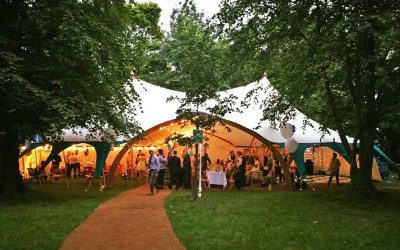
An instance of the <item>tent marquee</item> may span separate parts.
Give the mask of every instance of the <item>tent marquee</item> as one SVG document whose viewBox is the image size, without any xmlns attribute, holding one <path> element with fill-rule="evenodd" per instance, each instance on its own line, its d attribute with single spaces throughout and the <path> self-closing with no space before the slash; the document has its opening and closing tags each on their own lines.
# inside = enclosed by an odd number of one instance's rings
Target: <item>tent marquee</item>
<svg viewBox="0 0 400 250">
<path fill-rule="evenodd" d="M 242 110 L 242 113 L 235 112 L 227 114 L 222 118 L 231 128 L 233 132 L 228 132 L 220 126 L 215 127 L 217 133 L 208 135 L 226 146 L 218 146 L 218 142 L 213 148 L 221 148 L 220 152 L 242 147 L 262 147 L 264 140 L 283 147 L 286 140 L 281 135 L 279 130 L 272 128 L 270 123 L 266 121 L 260 123 L 262 116 L 262 110 L 257 102 L 248 99 L 247 93 L 256 88 L 265 89 L 272 89 L 269 82 L 265 77 L 260 80 L 246 85 L 218 93 L 222 96 L 226 96 L 233 95 L 238 97 L 236 107 Z M 174 131 L 184 134 L 191 134 L 193 127 L 181 128 L 180 124 L 176 124 L 176 111 L 179 106 L 179 101 L 166 101 L 170 96 L 184 97 L 185 93 L 164 88 L 136 79 L 134 82 L 134 87 L 140 98 L 141 106 L 136 103 L 132 103 L 132 110 L 140 110 L 135 114 L 135 118 L 144 131 L 151 131 L 146 138 L 154 144 L 160 144 L 165 143 L 164 139 Z M 342 157 L 348 161 L 349 159 L 344 151 L 339 135 L 336 131 L 330 130 L 328 134 L 323 135 L 318 129 L 320 125 L 309 118 L 310 124 L 303 128 L 303 120 L 307 117 L 297 110 L 297 115 L 295 119 L 288 121 L 296 127 L 296 131 L 293 137 L 299 144 L 298 150 L 292 155 L 295 161 L 300 174 L 305 175 L 304 166 L 304 153 L 307 147 L 318 145 L 326 146 L 339 153 Z M 97 156 L 96 169 L 96 176 L 100 176 L 110 148 L 110 143 L 103 141 L 100 135 L 96 135 L 87 140 L 88 131 L 84 129 L 79 129 L 80 133 L 76 134 L 71 130 L 64 130 L 64 142 L 87 143 L 96 145 Z M 53 151 L 65 149 L 67 144 L 64 143 L 63 146 L 55 147 L 49 157 L 48 163 L 54 155 L 60 153 Z M 260 91 L 258 98 L 260 100 L 267 99 L 269 92 Z M 199 110 L 207 114 L 206 107 L 210 106 L 214 103 L 211 101 Z M 240 105 L 242 101 L 247 101 L 250 105 L 244 109 Z M 118 137 L 117 141 L 126 141 L 132 138 L 126 138 Z M 104 148 L 97 145 L 99 143 L 105 145 Z M 381 177 L 375 175 L 376 180 Z"/>
</svg>

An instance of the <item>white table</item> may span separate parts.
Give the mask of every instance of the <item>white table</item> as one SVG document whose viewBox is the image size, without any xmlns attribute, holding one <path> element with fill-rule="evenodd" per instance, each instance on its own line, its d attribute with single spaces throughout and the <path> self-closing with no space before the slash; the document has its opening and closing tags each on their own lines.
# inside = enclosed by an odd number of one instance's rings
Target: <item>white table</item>
<svg viewBox="0 0 400 250">
<path fill-rule="evenodd" d="M 207 175 L 209 183 L 209 185 L 213 184 L 214 185 L 223 185 L 224 189 L 227 185 L 227 181 L 226 176 L 224 172 L 208 172 Z"/>
</svg>

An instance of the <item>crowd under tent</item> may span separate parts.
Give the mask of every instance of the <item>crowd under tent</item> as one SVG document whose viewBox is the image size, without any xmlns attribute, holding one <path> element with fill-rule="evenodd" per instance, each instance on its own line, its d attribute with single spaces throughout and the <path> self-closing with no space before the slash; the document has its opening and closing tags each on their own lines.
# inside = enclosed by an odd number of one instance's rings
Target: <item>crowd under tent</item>
<svg viewBox="0 0 400 250">
<path fill-rule="evenodd" d="M 179 106 L 179 101 L 166 102 L 168 98 L 172 96 L 184 97 L 184 93 L 167 89 L 139 80 L 135 80 L 134 87 L 141 100 L 141 111 L 135 117 L 142 129 L 146 131 L 146 137 L 140 140 L 134 141 L 127 153 L 122 158 L 118 172 L 126 172 L 133 163 L 139 149 L 147 155 L 148 149 L 152 148 L 156 149 L 161 148 L 168 152 L 172 147 L 164 140 L 173 133 L 188 135 L 192 133 L 194 127 L 189 125 L 182 127 L 184 120 L 176 121 L 176 111 Z M 259 123 L 262 116 L 262 111 L 257 103 L 250 100 L 250 105 L 240 113 L 234 113 L 226 114 L 222 119 L 231 130 L 229 133 L 222 125 L 216 125 L 214 133 L 204 132 L 209 139 L 206 150 L 213 162 L 217 159 L 226 160 L 230 150 L 239 151 L 247 148 L 263 162 L 265 156 L 269 157 L 273 154 L 266 147 L 266 143 L 272 143 L 280 153 L 285 153 L 285 140 L 279 130 L 272 128 L 268 122 Z M 78 156 L 82 155 L 81 167 L 86 162 L 93 161 L 96 167 L 95 176 L 99 177 L 103 169 L 108 167 L 119 153 L 125 144 L 134 138 L 119 138 L 113 143 L 101 140 L 100 135 L 88 140 L 84 129 L 77 134 L 69 130 L 65 130 L 64 141 L 53 143 L 52 147 L 43 148 L 42 144 L 32 144 L 20 154 L 20 170 L 25 170 L 29 167 L 39 167 L 41 161 L 45 158 L 45 168 L 55 155 L 59 153 L 65 163 L 65 151 L 76 151 L 73 147 L 78 148 Z M 305 176 L 305 161 L 310 160 L 315 164 L 311 174 L 315 174 L 321 171 L 327 171 L 333 152 L 337 152 L 342 163 L 340 175 L 349 176 L 349 168 L 348 157 L 345 152 L 338 133 L 332 130 L 323 136 L 319 129 L 319 124 L 314 121 L 310 120 L 311 124 L 302 129 L 304 116 L 300 111 L 295 119 L 288 121 L 297 128 L 292 138 L 298 142 L 298 148 L 292 155 L 294 160 L 292 164 L 296 166 L 301 175 Z M 237 106 L 248 97 L 246 96 L 249 91 L 261 86 L 264 90 L 269 84 L 268 79 L 264 78 L 259 81 L 220 93 L 226 96 L 231 94 L 238 97 Z M 375 160 L 372 175 L 376 181 L 381 179 Z M 379 148 L 375 147 L 377 153 L 386 159 L 390 160 Z M 257 99 L 268 98 L 268 93 L 262 92 Z M 84 157 L 84 152 L 89 149 L 89 156 Z M 39 159 L 31 160 L 36 155 L 40 155 Z M 183 148 L 178 146 L 177 151 L 182 152 Z M 37 151 L 28 155 L 31 150 Z M 201 112 L 207 113 L 204 108 Z"/>
</svg>

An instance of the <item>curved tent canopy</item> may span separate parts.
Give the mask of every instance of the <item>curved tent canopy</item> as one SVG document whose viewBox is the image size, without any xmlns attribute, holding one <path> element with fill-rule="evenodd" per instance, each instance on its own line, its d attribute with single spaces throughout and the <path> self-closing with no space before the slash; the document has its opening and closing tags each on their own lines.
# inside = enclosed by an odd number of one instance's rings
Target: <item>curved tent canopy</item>
<svg viewBox="0 0 400 250">
<path fill-rule="evenodd" d="M 271 89 L 268 91 L 274 91 L 266 77 L 261 80 L 239 87 L 218 93 L 222 96 L 234 95 L 238 97 L 235 109 L 239 108 L 244 111 L 241 113 L 236 112 L 227 114 L 222 118 L 228 122 L 232 127 L 237 129 L 242 132 L 251 132 L 251 135 L 246 137 L 241 134 L 229 133 L 222 129 L 217 129 L 218 133 L 210 136 L 214 137 L 233 147 L 261 147 L 263 139 L 283 147 L 286 140 L 281 135 L 279 130 L 272 128 L 268 121 L 260 122 L 263 115 L 259 104 L 254 100 L 248 100 L 247 93 L 257 88 L 263 89 Z M 159 141 L 165 134 L 158 136 L 154 129 L 165 125 L 162 124 L 172 123 L 176 118 L 176 111 L 180 104 L 178 101 L 171 101 L 167 102 L 167 99 L 172 96 L 183 98 L 185 93 L 164 88 L 136 79 L 134 82 L 134 87 L 140 98 L 140 105 L 137 103 L 132 103 L 132 110 L 125 110 L 129 113 L 135 111 L 135 119 L 144 131 L 153 130 L 151 135 L 152 141 Z M 317 129 L 321 126 L 316 122 L 309 119 L 311 125 L 302 128 L 305 115 L 298 111 L 298 113 L 295 119 L 288 121 L 296 127 L 296 131 L 292 138 L 296 140 L 299 144 L 299 148 L 293 155 L 300 173 L 304 175 L 304 152 L 309 146 L 322 145 L 326 146 L 336 151 L 346 159 L 348 158 L 344 151 L 339 135 L 336 131 L 329 130 L 329 134 L 324 135 Z M 101 142 L 102 138 L 100 134 L 94 135 L 88 139 L 88 131 L 85 129 L 74 129 L 80 133 L 73 132 L 73 130 L 64 130 L 64 141 L 69 142 Z M 257 99 L 262 100 L 268 98 L 269 92 L 260 91 Z M 245 109 L 240 107 L 241 101 L 246 101 L 250 105 Z M 125 138 L 119 137 L 116 141 L 125 141 L 131 138 Z M 105 162 L 98 162 L 97 165 L 102 167 Z M 205 105 L 211 106 L 214 103 L 211 101 Z M 199 111 L 207 113 L 205 107 Z M 109 145 L 111 143 L 102 142 Z M 377 180 L 381 178 L 375 176 Z"/>
</svg>

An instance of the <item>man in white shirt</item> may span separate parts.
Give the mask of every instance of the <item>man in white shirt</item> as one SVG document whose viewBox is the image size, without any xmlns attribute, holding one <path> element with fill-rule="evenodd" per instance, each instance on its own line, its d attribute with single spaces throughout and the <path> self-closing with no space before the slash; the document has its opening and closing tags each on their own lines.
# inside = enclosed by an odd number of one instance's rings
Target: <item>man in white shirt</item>
<svg viewBox="0 0 400 250">
<path fill-rule="evenodd" d="M 158 171 L 160 167 L 159 161 L 158 157 L 154 155 L 154 150 L 149 150 L 149 153 L 150 155 L 148 163 L 149 175 L 150 193 L 147 195 L 153 195 L 154 193 L 153 189 L 154 187 L 155 184 L 158 192 L 158 188 L 155 182 L 155 178 Z"/>
<path fill-rule="evenodd" d="M 70 178 L 71 176 L 71 168 L 74 172 L 74 178 L 76 178 L 76 172 L 78 171 L 79 174 L 80 170 L 80 164 L 79 160 L 75 154 L 73 153 L 69 156 L 68 160 L 69 166 L 69 172 L 67 168 L 67 178 Z"/>
<path fill-rule="evenodd" d="M 167 159 L 165 155 L 164 154 L 163 149 L 159 149 L 158 151 L 159 155 L 158 154 L 159 164 L 159 168 L 157 182 L 157 190 L 160 189 L 165 189 L 163 188 L 164 182 L 164 175 L 167 163 Z"/>
</svg>

